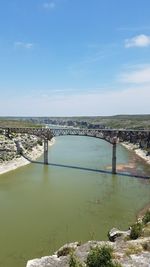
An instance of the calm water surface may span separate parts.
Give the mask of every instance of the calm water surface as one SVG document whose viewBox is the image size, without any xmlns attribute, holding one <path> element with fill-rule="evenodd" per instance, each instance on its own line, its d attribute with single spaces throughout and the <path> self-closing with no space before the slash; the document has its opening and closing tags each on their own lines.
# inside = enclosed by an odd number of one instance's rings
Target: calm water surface
<svg viewBox="0 0 150 267">
<path fill-rule="evenodd" d="M 83 242 L 90 239 L 107 239 L 107 233 L 110 228 L 115 227 L 126 229 L 133 222 L 138 211 L 146 204 L 150 201 L 150 181 L 136 178 L 109 174 L 104 174 L 77 169 L 49 166 L 45 166 L 41 164 L 31 164 L 19 169 L 0 176 L 0 267 L 25 267 L 27 260 L 51 254 L 66 242 L 70 242 L 78 240 Z M 101 169 L 110 170 L 111 162 L 111 145 L 104 141 L 98 139 L 86 137 L 73 137 L 57 137 L 55 143 L 49 150 L 49 162 L 54 163 L 90 168 L 98 170 Z M 131 172 L 136 170 L 140 174 L 150 175 L 150 168 L 142 161 L 135 157 L 134 153 L 129 153 L 125 148 L 118 146 L 117 152 L 118 164 L 124 164 L 131 163 L 135 166 Z M 42 156 L 39 160 L 41 162 Z"/>
</svg>

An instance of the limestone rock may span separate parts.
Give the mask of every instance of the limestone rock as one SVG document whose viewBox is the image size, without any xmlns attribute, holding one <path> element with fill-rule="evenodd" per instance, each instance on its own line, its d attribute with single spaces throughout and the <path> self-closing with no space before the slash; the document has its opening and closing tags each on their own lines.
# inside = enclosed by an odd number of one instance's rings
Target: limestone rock
<svg viewBox="0 0 150 267">
<path fill-rule="evenodd" d="M 121 231 L 116 228 L 112 228 L 108 233 L 108 237 L 110 241 L 114 242 L 118 237 L 122 237 L 123 238 L 130 236 L 131 229 L 130 231 L 130 229 L 126 231 Z"/>
<path fill-rule="evenodd" d="M 27 265 L 25 266 L 28 267 L 68 267 L 67 263 L 68 261 L 66 257 L 64 257 L 58 258 L 57 255 L 52 255 L 54 256 L 49 256 L 43 257 L 39 259 L 35 259 L 28 261 Z"/>
<path fill-rule="evenodd" d="M 75 256 L 79 259 L 83 266 L 87 266 L 85 264 L 87 257 L 88 254 L 91 249 L 92 248 L 98 246 L 100 247 L 105 245 L 107 246 L 111 246 L 113 250 L 113 254 L 116 261 L 121 264 L 122 267 L 150 267 L 150 253 L 148 249 L 148 247 L 150 243 L 150 237 L 147 237 L 143 238 L 143 237 L 136 240 L 132 240 L 126 241 L 121 240 L 121 242 L 99 241 L 88 241 L 87 243 L 80 245 L 79 246 L 77 242 L 68 244 L 59 249 L 53 256 L 42 257 L 41 259 L 36 259 L 28 261 L 26 267 L 69 267 L 69 255 L 63 256 L 58 257 L 58 251 L 61 251 L 65 248 L 73 248 Z M 144 244 L 144 248 L 146 249 L 143 249 L 143 243 Z"/>
<path fill-rule="evenodd" d="M 121 263 L 123 267 L 150 267 L 150 253 L 146 252 L 142 252 L 142 253 L 135 255 L 137 254 L 131 255 L 129 255 L 131 256 L 124 259 L 121 261 L 119 262 Z"/>
</svg>

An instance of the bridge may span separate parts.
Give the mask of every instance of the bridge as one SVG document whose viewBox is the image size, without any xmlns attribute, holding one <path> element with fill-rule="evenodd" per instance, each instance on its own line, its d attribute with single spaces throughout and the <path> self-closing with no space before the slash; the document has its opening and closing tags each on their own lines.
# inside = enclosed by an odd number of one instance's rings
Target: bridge
<svg viewBox="0 0 150 267">
<path fill-rule="evenodd" d="M 53 137 L 66 135 L 79 136 L 84 136 L 93 137 L 97 138 L 102 139 L 112 144 L 112 173 L 116 175 L 116 146 L 118 142 L 122 142 L 127 141 L 134 144 L 139 144 L 139 148 L 144 148 L 148 150 L 150 149 L 150 130 L 140 130 L 110 129 L 98 129 L 76 128 L 0 128 L 0 133 L 4 134 L 9 137 L 15 133 L 34 135 L 44 140 L 44 164 L 48 164 L 48 141 L 50 141 Z"/>
</svg>

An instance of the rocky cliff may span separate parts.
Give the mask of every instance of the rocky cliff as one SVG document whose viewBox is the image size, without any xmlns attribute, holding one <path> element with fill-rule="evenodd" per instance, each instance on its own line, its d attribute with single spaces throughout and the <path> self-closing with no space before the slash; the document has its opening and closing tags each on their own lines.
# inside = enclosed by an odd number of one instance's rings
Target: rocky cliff
<svg viewBox="0 0 150 267">
<path fill-rule="evenodd" d="M 115 242 L 107 241 L 89 241 L 84 244 L 79 244 L 78 242 L 67 244 L 61 248 L 51 256 L 41 257 L 43 258 L 37 259 L 29 260 L 26 267 L 72 267 L 89 266 L 85 263 L 87 262 L 87 258 L 92 248 L 98 247 L 100 248 L 106 246 L 111 247 L 113 252 L 112 255 L 112 264 L 114 261 L 114 265 L 111 266 L 134 267 L 150 267 L 150 221 L 142 228 L 142 233 L 140 237 L 134 240 L 130 240 L 130 235 L 131 231 L 129 230 L 125 232 L 116 230 L 117 229 L 112 229 L 109 233 L 109 238 Z M 72 252 L 77 260 L 73 265 L 70 264 L 70 260 L 71 254 Z M 111 265 L 103 265 L 104 266 L 110 266 Z M 101 265 L 95 265 L 100 267 Z M 92 265 L 90 266 L 96 266 Z"/>
<path fill-rule="evenodd" d="M 13 159 L 18 158 L 21 156 L 17 144 L 20 144 L 24 153 L 28 155 L 32 150 L 35 147 L 40 144 L 42 145 L 41 140 L 38 138 L 34 136 L 25 134 L 17 134 L 13 136 L 12 136 L 9 138 L 3 135 L 0 135 L 0 163 L 2 163 L 10 161 Z"/>
</svg>

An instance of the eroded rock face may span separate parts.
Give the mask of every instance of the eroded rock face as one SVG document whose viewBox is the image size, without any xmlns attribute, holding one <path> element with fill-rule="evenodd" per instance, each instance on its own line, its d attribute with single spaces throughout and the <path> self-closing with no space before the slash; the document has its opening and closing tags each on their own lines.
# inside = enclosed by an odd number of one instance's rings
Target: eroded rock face
<svg viewBox="0 0 150 267">
<path fill-rule="evenodd" d="M 11 140 L 7 140 L 9 139 L 1 135 L 0 136 L 0 163 L 2 163 L 4 161 L 12 160 L 16 155 L 17 151 L 16 147 L 13 141 Z"/>
<path fill-rule="evenodd" d="M 7 162 L 18 157 L 20 157 L 20 154 L 18 150 L 17 143 L 21 146 L 24 153 L 27 154 L 35 147 L 37 146 L 40 140 L 36 137 L 31 135 L 23 134 L 19 134 L 15 136 L 11 138 L 11 139 L 3 135 L 0 135 L 0 163 Z"/>
</svg>

